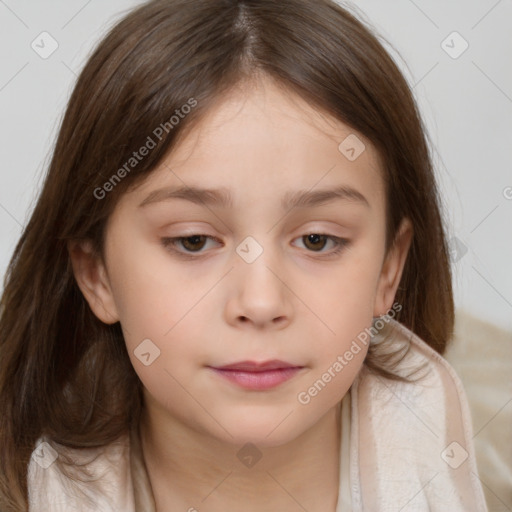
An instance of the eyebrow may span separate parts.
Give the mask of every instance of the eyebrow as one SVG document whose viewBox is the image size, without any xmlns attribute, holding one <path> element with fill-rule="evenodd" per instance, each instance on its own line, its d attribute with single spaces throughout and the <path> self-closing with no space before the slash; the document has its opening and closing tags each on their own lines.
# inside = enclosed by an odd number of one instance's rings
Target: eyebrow
<svg viewBox="0 0 512 512">
<path fill-rule="evenodd" d="M 156 190 L 152 192 L 140 203 L 139 207 L 144 207 L 150 204 L 175 199 L 183 199 L 201 205 L 211 206 L 232 207 L 233 204 L 232 197 L 228 189 L 224 188 L 211 189 L 184 186 L 177 188 L 168 187 Z M 332 188 L 312 191 L 302 190 L 288 192 L 282 199 L 281 205 L 284 211 L 294 208 L 316 207 L 337 200 L 343 200 L 352 201 L 370 207 L 369 202 L 363 194 L 354 188 L 346 185 L 342 185 Z"/>
</svg>

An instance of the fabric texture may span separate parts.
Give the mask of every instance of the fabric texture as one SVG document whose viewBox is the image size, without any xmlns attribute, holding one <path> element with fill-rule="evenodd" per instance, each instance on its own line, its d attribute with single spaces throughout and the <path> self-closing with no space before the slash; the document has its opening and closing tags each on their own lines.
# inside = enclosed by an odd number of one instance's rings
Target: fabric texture
<svg viewBox="0 0 512 512">
<path fill-rule="evenodd" d="M 468 398 L 473 422 L 473 440 L 479 471 L 488 508 L 494 512 L 512 512 L 512 330 L 506 330 L 475 316 L 467 311 L 459 310 L 456 316 L 454 341 L 449 347 L 444 356 L 455 369 L 463 384 Z"/>
<path fill-rule="evenodd" d="M 459 379 L 450 365 L 424 342 L 401 324 L 392 319 L 371 343 L 389 343 L 392 349 L 410 346 L 410 350 L 394 371 L 405 376 L 416 369 L 421 368 L 413 377 L 415 382 L 392 381 L 377 375 L 363 366 L 349 392 L 342 400 L 341 415 L 340 483 L 336 512 L 428 512 L 488 512 L 477 470 L 472 439 L 471 419 L 465 394 Z M 138 427 L 104 448 L 83 450 L 66 448 L 42 436 L 38 439 L 28 467 L 29 512 L 67 512 L 71 510 L 105 512 L 156 512 L 154 499 L 142 452 Z M 67 457 L 87 468 L 88 475 L 83 483 L 75 483 L 58 469 L 56 459 Z M 80 467 L 70 467 L 71 473 L 77 475 Z"/>
</svg>

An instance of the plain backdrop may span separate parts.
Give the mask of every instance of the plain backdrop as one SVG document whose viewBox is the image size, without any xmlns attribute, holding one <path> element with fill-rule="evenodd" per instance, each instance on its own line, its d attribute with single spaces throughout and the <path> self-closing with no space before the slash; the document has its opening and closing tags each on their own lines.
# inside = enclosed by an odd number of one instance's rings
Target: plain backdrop
<svg viewBox="0 0 512 512">
<path fill-rule="evenodd" d="M 511 0 L 435 1 L 417 0 L 362 0 L 349 4 L 389 42 L 387 47 L 413 88 L 433 144 L 434 161 L 443 199 L 452 250 L 457 307 L 508 330 L 512 330 L 512 173 L 511 165 L 512 115 L 512 4 Z M 0 176 L 0 276 L 4 276 L 11 254 L 31 211 L 49 160 L 63 111 L 77 76 L 92 48 L 106 31 L 124 12 L 141 2 L 130 0 L 44 0 L 0 0 L 0 137 L 1 151 Z M 59 45 L 50 56 L 44 55 L 53 45 Z"/>
</svg>

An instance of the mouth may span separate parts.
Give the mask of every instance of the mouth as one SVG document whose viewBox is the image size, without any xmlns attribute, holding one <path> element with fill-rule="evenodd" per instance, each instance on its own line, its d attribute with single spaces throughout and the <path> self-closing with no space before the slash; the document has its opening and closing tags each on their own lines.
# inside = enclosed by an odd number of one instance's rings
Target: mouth
<svg viewBox="0 0 512 512">
<path fill-rule="evenodd" d="M 305 367 L 276 360 L 263 362 L 244 361 L 218 367 L 209 366 L 216 374 L 234 384 L 248 390 L 264 390 L 273 388 L 291 379 Z"/>
</svg>

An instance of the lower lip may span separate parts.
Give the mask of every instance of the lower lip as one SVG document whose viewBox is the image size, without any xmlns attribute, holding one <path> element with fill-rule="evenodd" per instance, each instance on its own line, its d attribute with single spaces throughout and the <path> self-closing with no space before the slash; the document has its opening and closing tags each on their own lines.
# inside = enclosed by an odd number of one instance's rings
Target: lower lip
<svg viewBox="0 0 512 512">
<path fill-rule="evenodd" d="M 303 368 L 299 367 L 292 367 L 294 368 L 289 368 L 270 370 L 266 371 L 252 372 L 236 370 L 225 370 L 214 368 L 212 368 L 217 374 L 234 383 L 246 389 L 253 390 L 264 390 L 273 388 L 290 379 L 298 373 Z"/>
</svg>

